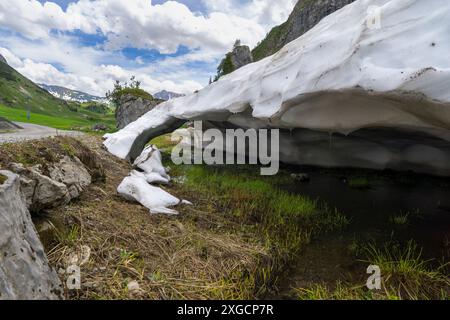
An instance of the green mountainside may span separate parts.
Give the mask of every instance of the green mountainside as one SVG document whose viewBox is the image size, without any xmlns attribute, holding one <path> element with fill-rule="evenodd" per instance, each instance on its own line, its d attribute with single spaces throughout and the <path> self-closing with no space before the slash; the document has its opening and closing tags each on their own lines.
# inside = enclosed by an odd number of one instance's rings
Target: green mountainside
<svg viewBox="0 0 450 320">
<path fill-rule="evenodd" d="M 51 126 L 60 129 L 90 130 L 91 126 L 98 123 L 103 123 L 114 129 L 114 118 L 112 114 L 106 115 L 95 112 L 83 107 L 80 103 L 64 101 L 55 97 L 28 79 L 4 62 L 0 62 L 0 115 L 12 121 L 28 122 L 27 117 L 27 111 L 30 111 L 31 118 L 29 122 L 44 125 Z"/>
<path fill-rule="evenodd" d="M 264 58 L 274 54 L 290 42 L 298 38 L 308 31 L 321 21 L 325 17 L 347 5 L 355 1 L 356 0 L 299 0 L 293 10 L 286 22 L 273 28 L 268 34 L 265 39 L 260 42 L 252 51 L 254 61 L 258 61 Z"/>
</svg>

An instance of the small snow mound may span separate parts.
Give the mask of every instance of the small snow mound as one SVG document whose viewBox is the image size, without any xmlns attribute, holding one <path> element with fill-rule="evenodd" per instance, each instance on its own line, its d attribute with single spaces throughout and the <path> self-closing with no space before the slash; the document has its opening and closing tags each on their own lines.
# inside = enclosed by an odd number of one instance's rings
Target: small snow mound
<svg viewBox="0 0 450 320">
<path fill-rule="evenodd" d="M 136 168 L 143 170 L 143 171 L 148 183 L 152 183 L 167 184 L 170 182 L 170 178 L 162 164 L 162 159 L 161 152 L 154 146 L 150 145 L 144 149 L 140 156 L 136 159 L 133 165 Z"/>
<path fill-rule="evenodd" d="M 154 146 L 147 146 L 134 163 L 134 167 L 140 169 L 141 171 L 134 170 L 122 181 L 117 190 L 119 194 L 129 201 L 137 201 L 145 207 L 149 209 L 152 214 L 178 215 L 178 211 L 169 208 L 182 204 L 192 204 L 185 200 L 181 200 L 163 190 L 162 188 L 150 184 L 167 184 L 171 181 L 162 163 L 162 157 L 160 151 Z"/>
</svg>

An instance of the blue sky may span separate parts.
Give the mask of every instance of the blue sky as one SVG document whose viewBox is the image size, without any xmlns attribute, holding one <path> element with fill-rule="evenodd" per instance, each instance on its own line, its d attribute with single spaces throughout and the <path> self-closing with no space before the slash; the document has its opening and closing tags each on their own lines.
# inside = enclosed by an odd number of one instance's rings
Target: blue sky
<svg viewBox="0 0 450 320">
<path fill-rule="evenodd" d="M 55 0 L 51 1 L 37 0 L 0 0 L 0 39 L 0 52 L 14 68 L 36 82 L 63 86 L 97 95 L 103 95 L 112 85 L 115 80 L 125 81 L 134 75 L 142 82 L 143 88 L 152 93 L 161 90 L 189 93 L 207 84 L 210 76 L 214 75 L 219 61 L 238 38 L 252 47 L 274 26 L 285 21 L 296 0 L 280 0 L 276 2 L 265 0 L 181 0 L 174 1 L 156 0 Z"/>
</svg>

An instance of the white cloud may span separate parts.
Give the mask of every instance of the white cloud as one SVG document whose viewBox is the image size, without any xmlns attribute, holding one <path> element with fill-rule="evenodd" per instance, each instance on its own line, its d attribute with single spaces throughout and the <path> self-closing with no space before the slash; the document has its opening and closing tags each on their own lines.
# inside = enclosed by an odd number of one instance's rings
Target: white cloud
<svg viewBox="0 0 450 320">
<path fill-rule="evenodd" d="M 229 0 L 225 1 L 221 0 L 201 0 L 210 11 L 218 11 L 233 15 L 239 16 L 257 23 L 263 27 L 267 31 L 276 25 L 278 25 L 286 21 L 293 8 L 298 0 L 279 0 L 275 1 L 271 0 L 254 0 L 243 2 L 240 0 Z"/>
<path fill-rule="evenodd" d="M 177 82 L 161 77 L 155 78 L 148 75 L 144 69 L 126 69 L 117 65 L 90 65 L 90 73 L 79 73 L 63 72 L 59 70 L 52 65 L 47 63 L 37 62 L 28 58 L 22 59 L 13 54 L 10 50 L 0 47 L 0 54 L 4 56 L 12 67 L 25 76 L 36 83 L 42 83 L 61 86 L 101 96 L 111 89 L 115 80 L 119 80 L 123 82 L 128 81 L 133 74 L 142 82 L 142 88 L 152 93 L 165 89 L 176 92 L 187 93 L 192 92 L 203 87 L 200 83 L 190 80 L 182 80 Z"/>
<path fill-rule="evenodd" d="M 153 93 L 162 89 L 186 93 L 200 88 L 206 82 L 224 53 L 229 50 L 236 39 L 241 39 L 243 43 L 254 46 L 273 25 L 283 22 L 291 11 L 296 0 L 254 0 L 242 2 L 242 0 L 201 0 L 208 10 L 208 14 L 192 13 L 187 6 L 175 1 L 169 1 L 157 6 L 149 0 L 81 0 L 69 4 L 66 10 L 52 2 L 42 3 L 36 0 L 0 0 L 0 30 L 8 30 L 0 40 L 0 51 L 12 66 L 35 82 L 59 85 L 97 95 L 101 95 L 111 88 L 116 79 L 124 81 L 135 75 L 142 83 L 143 88 Z M 181 56 L 171 57 L 148 64 L 140 56 L 129 60 L 117 50 L 127 47 L 145 49 L 155 49 L 162 53 L 175 53 L 180 45 L 191 48 L 190 52 Z M 106 44 L 101 46 L 82 46 L 75 37 L 60 32 L 78 30 L 88 34 L 102 35 L 107 39 Z M 209 67 L 192 67 L 192 62 L 209 63 Z"/>
<path fill-rule="evenodd" d="M 108 38 L 108 48 L 114 49 L 123 48 L 128 46 L 138 48 L 153 48 L 158 50 L 162 53 L 174 53 L 181 44 L 190 48 L 200 48 L 215 50 L 223 50 L 228 48 L 237 37 L 244 42 L 254 46 L 263 37 L 266 31 L 253 16 L 243 17 L 239 15 L 237 10 L 229 10 L 223 11 L 215 9 L 206 16 L 196 14 L 190 11 L 188 7 L 176 1 L 169 1 L 159 5 L 154 5 L 148 0 L 80 0 L 69 5 L 65 12 L 57 4 L 50 2 L 42 4 L 36 0 L 1 0 L 0 5 L 0 22 L 2 26 L 16 31 L 32 39 L 42 39 L 50 37 L 50 30 L 71 31 L 80 30 L 86 33 L 93 34 L 99 32 Z M 254 0 L 255 5 L 245 7 L 245 11 L 256 9 L 263 14 L 268 7 L 259 0 Z M 210 8 L 220 8 L 216 5 Z M 278 4 L 273 8 L 280 8 Z"/>
</svg>

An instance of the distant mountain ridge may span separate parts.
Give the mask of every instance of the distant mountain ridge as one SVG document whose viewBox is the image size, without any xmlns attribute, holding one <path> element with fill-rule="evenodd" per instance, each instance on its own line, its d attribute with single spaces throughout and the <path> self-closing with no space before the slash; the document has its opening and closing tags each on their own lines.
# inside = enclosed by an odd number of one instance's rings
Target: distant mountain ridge
<svg viewBox="0 0 450 320">
<path fill-rule="evenodd" d="M 49 93 L 58 98 L 67 101 L 71 101 L 84 103 L 85 102 L 93 102 L 106 103 L 107 99 L 103 97 L 96 96 L 79 91 L 70 89 L 60 86 L 53 85 L 39 84 L 40 87 L 48 91 Z"/>
<path fill-rule="evenodd" d="M 172 99 L 184 96 L 184 94 L 181 94 L 164 90 L 163 90 L 159 92 L 158 92 L 153 95 L 154 97 L 154 98 L 167 101 Z"/>
</svg>

